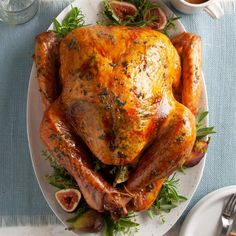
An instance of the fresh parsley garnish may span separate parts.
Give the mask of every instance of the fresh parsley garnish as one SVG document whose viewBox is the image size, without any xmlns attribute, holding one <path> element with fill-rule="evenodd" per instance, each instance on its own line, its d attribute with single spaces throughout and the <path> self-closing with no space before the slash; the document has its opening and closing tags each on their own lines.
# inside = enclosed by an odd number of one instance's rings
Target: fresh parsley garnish
<svg viewBox="0 0 236 236">
<path fill-rule="evenodd" d="M 76 28 L 83 26 L 84 26 L 85 22 L 84 18 L 85 18 L 80 8 L 74 7 L 72 6 L 71 10 L 68 14 L 63 20 L 61 24 L 55 19 L 53 20 L 54 28 L 53 32 L 55 32 L 56 33 L 58 37 L 62 37 L 66 36 L 69 32 Z"/>
<path fill-rule="evenodd" d="M 179 179 L 176 179 L 174 174 L 171 178 L 165 181 L 157 198 L 151 207 L 147 210 L 147 214 L 150 218 L 154 218 L 154 215 L 159 215 L 160 218 L 163 223 L 165 222 L 165 218 L 162 213 L 165 212 L 170 212 L 173 208 L 177 207 L 180 203 L 185 201 L 188 199 L 184 196 L 180 195 L 177 191 L 177 186 L 179 182 Z"/>
<path fill-rule="evenodd" d="M 132 235 L 132 233 L 137 232 L 138 229 L 136 228 L 140 225 L 135 221 L 135 215 L 133 212 L 129 212 L 127 216 L 126 217 L 122 217 L 116 222 L 111 218 L 110 214 L 104 214 L 105 224 L 105 236 L 115 236 L 119 233 L 121 233 L 124 235 Z"/>
<path fill-rule="evenodd" d="M 207 135 L 216 133 L 213 126 L 211 127 L 206 127 L 204 123 L 204 120 L 208 114 L 208 111 L 204 111 L 201 109 L 200 109 L 198 114 L 196 118 L 196 126 L 197 132 L 196 139 L 197 141 L 207 136 Z"/>
</svg>

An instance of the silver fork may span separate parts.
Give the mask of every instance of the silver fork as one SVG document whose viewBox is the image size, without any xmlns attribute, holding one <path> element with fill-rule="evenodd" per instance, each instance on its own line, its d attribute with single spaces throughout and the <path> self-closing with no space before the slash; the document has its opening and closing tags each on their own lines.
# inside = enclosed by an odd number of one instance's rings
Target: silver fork
<svg viewBox="0 0 236 236">
<path fill-rule="evenodd" d="M 232 194 L 229 199 L 224 208 L 221 217 L 222 225 L 222 229 L 220 235 L 220 236 L 224 236 L 228 235 L 228 233 L 232 225 L 234 216 L 235 216 L 236 208 L 235 210 L 236 202 L 236 194 Z"/>
</svg>

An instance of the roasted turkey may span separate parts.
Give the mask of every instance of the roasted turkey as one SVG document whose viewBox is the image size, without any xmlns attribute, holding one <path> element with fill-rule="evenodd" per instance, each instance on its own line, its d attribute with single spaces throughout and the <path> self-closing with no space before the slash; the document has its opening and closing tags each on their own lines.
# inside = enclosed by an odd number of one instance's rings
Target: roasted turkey
<svg viewBox="0 0 236 236">
<path fill-rule="evenodd" d="M 58 40 L 53 32 L 42 33 L 36 37 L 35 60 L 38 73 L 37 77 L 45 111 L 40 130 L 41 139 L 57 162 L 65 168 L 75 179 L 86 201 L 90 207 L 100 212 L 105 211 L 110 211 L 114 219 L 127 214 L 127 210 L 141 211 L 147 209 L 156 198 L 165 179 L 184 163 L 191 152 L 196 138 L 195 117 L 198 108 L 202 85 L 202 69 L 201 42 L 200 37 L 190 33 L 183 33 L 171 40 L 163 34 L 148 28 L 139 28 L 119 26 L 88 26 L 75 29 L 62 39 Z M 92 160 L 94 156 L 106 165 L 127 165 L 132 167 L 128 181 L 118 188 L 114 187 L 94 169 Z"/>
</svg>

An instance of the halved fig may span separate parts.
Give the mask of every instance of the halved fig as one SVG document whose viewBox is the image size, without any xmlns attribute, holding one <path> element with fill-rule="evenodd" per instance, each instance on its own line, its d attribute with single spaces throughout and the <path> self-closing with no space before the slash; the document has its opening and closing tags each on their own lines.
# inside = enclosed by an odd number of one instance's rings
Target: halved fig
<svg viewBox="0 0 236 236">
<path fill-rule="evenodd" d="M 209 141 L 199 140 L 201 141 L 196 141 L 192 151 L 190 155 L 187 159 L 185 163 L 184 162 L 184 166 L 188 167 L 192 167 L 198 164 L 202 159 L 207 151 L 208 146 L 210 141 L 210 139 L 207 140 Z"/>
<path fill-rule="evenodd" d="M 149 27 L 156 30 L 163 30 L 166 25 L 167 21 L 167 17 L 163 10 L 159 7 L 154 7 L 150 9 L 149 9 L 144 17 L 144 18 L 146 21 L 150 20 L 153 16 L 154 20 L 149 24 L 148 25 Z"/>
<path fill-rule="evenodd" d="M 60 206 L 67 212 L 73 212 L 77 207 L 80 201 L 81 197 L 81 193 L 77 189 L 73 189 L 72 188 L 68 189 L 64 189 L 60 190 L 55 193 L 55 197 Z"/>
<path fill-rule="evenodd" d="M 71 228 L 75 230 L 80 230 L 85 232 L 89 232 L 93 233 L 94 232 L 98 232 L 102 229 L 104 221 L 104 220 L 101 214 L 94 210 L 90 209 L 89 210 L 75 220 L 72 224 Z"/>
<path fill-rule="evenodd" d="M 112 10 L 114 15 L 120 19 L 121 20 L 125 20 L 130 16 L 135 16 L 137 12 L 137 10 L 136 6 L 130 3 L 117 1 L 111 1 L 110 4 Z"/>
</svg>

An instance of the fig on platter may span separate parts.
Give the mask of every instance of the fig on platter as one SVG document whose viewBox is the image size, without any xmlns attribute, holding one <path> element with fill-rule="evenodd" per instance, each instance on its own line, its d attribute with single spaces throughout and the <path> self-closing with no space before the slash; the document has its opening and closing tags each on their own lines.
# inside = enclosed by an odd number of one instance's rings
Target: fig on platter
<svg viewBox="0 0 236 236">
<path fill-rule="evenodd" d="M 210 139 L 209 139 L 206 141 L 202 140 L 198 141 L 195 142 L 193 149 L 190 155 L 187 159 L 184 164 L 184 166 L 188 167 L 192 167 L 198 164 L 202 159 L 207 151 L 208 146 L 210 141 Z"/>
<path fill-rule="evenodd" d="M 110 4 L 112 10 L 114 15 L 120 19 L 121 20 L 125 20 L 129 17 L 131 16 L 135 16 L 137 14 L 137 10 L 136 6 L 130 3 L 117 1 L 111 1 Z"/>
<path fill-rule="evenodd" d="M 70 188 L 71 189 L 64 189 L 60 190 L 55 193 L 55 197 L 60 206 L 67 212 L 73 212 L 77 207 L 79 203 L 81 198 L 81 194 L 79 190 Z"/>
<path fill-rule="evenodd" d="M 144 18 L 146 21 L 151 20 L 149 19 L 154 18 L 154 20 L 152 20 L 150 24 L 148 24 L 149 27 L 155 30 L 163 30 L 165 27 L 167 23 L 167 17 L 163 10 L 159 7 L 156 6 L 148 10 Z"/>
<path fill-rule="evenodd" d="M 90 209 L 88 210 L 76 219 L 75 220 L 72 224 L 71 227 L 71 229 L 76 230 L 78 230 L 86 232 L 94 233 L 98 232 L 102 229 L 104 222 L 103 216 L 98 212 L 94 210 Z"/>
</svg>

